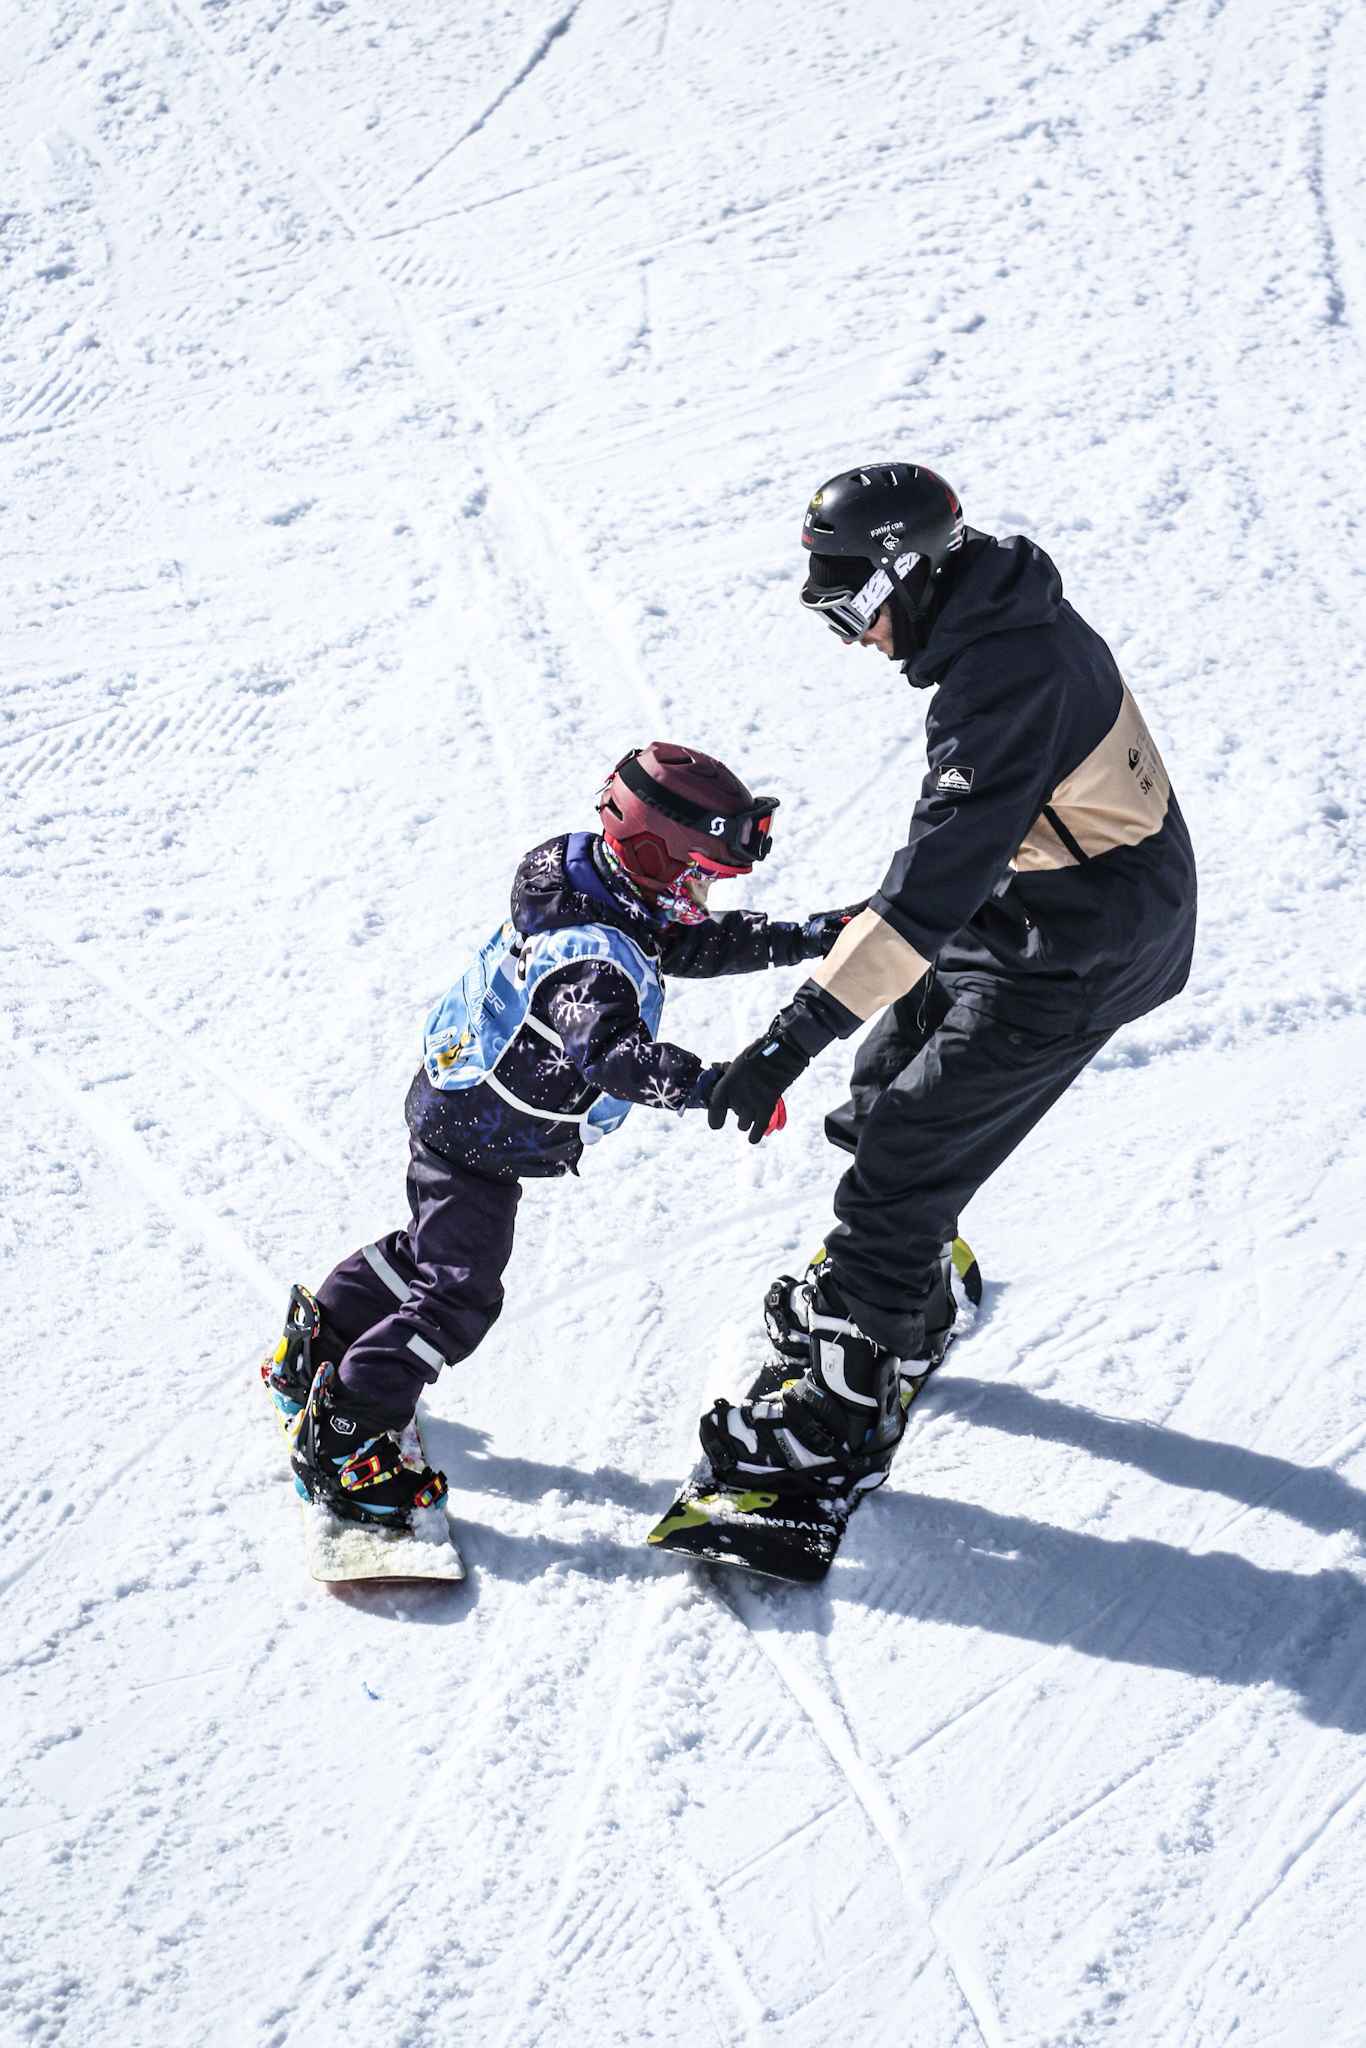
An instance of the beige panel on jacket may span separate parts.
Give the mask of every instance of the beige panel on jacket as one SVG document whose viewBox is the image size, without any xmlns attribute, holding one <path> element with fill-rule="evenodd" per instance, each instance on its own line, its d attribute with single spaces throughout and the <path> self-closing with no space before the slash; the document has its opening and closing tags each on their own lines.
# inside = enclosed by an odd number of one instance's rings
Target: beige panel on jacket
<svg viewBox="0 0 1366 2048">
<path fill-rule="evenodd" d="M 1143 841 L 1161 830 L 1168 808 L 1171 787 L 1162 759 L 1126 686 L 1115 722 L 1091 754 L 1056 787 L 1048 803 L 1084 854 L 1093 857 Z M 1011 865 L 1023 872 L 1080 865 L 1046 817 L 1041 815 L 1031 826 Z"/>
<path fill-rule="evenodd" d="M 866 909 L 848 923 L 831 952 L 813 968 L 811 978 L 856 1016 L 865 1021 L 917 985 L 930 964 L 872 909 Z"/>
<path fill-rule="evenodd" d="M 1085 855 L 1092 857 L 1143 841 L 1162 829 L 1170 799 L 1170 784 L 1162 759 L 1126 686 L 1115 722 L 1091 754 L 1057 785 L 1048 804 Z M 931 964 L 870 908 L 850 921 L 829 955 L 813 969 L 811 978 L 863 1021 L 911 990 Z M 1079 861 L 1042 814 L 1030 828 L 1010 865 L 1022 872 L 1078 866 Z"/>
</svg>

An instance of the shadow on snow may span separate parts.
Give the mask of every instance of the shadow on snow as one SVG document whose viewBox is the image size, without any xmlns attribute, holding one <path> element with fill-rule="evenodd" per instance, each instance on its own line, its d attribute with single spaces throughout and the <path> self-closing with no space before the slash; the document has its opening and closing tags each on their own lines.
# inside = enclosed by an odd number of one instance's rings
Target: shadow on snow
<svg viewBox="0 0 1366 2048">
<path fill-rule="evenodd" d="M 903 1488 L 875 1495 L 852 1525 L 843 1557 L 879 1570 L 881 1605 L 913 1619 L 993 1632 L 1118 1662 L 1174 1670 L 1240 1687 L 1272 1683 L 1297 1696 L 1310 1720 L 1350 1732 L 1366 1732 L 1366 1584 L 1345 1568 L 1306 1573 L 1268 1568 L 1226 1551 L 1195 1552 L 1144 1537 L 1114 1540 Z M 1013 1435 L 1055 1442 L 1141 1470 L 1166 1485 L 1219 1494 L 1250 1508 L 1270 1508 L 1320 1534 L 1366 1540 L 1366 1496 L 1328 1468 L 1309 1467 L 1158 1426 L 1097 1415 L 1015 1386 L 946 1376 L 934 1389 L 934 1408 Z M 477 1572 L 519 1580 L 559 1566 L 604 1575 L 678 1569 L 677 1560 L 654 1558 L 643 1548 L 644 1518 L 658 1515 L 673 1495 L 673 1483 L 650 1483 L 611 1467 L 589 1473 L 488 1452 L 478 1431 L 432 1418 L 432 1449 L 458 1489 L 534 1502 L 553 1490 L 574 1503 L 608 1502 L 642 1515 L 641 1548 L 594 1536 L 515 1535 L 461 1518 L 462 1538 Z M 813 1612 L 833 1598 L 858 1603 L 863 1571 L 839 1568 L 822 1588 L 772 1592 L 764 1603 L 767 1625 L 803 1631 L 819 1625 Z"/>
</svg>

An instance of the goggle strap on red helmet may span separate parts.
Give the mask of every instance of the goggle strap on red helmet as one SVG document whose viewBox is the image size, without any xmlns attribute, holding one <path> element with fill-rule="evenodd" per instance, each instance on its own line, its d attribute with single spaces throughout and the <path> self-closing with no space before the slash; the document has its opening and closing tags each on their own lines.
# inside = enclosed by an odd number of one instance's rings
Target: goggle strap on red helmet
<svg viewBox="0 0 1366 2048">
<path fill-rule="evenodd" d="M 656 782 L 638 760 L 638 748 L 619 761 L 616 772 L 630 792 L 671 822 L 699 831 L 702 840 L 720 846 L 743 868 L 766 859 L 771 843 L 771 818 L 779 806 L 777 798 L 759 797 L 743 810 L 721 814 L 672 793 Z"/>
</svg>

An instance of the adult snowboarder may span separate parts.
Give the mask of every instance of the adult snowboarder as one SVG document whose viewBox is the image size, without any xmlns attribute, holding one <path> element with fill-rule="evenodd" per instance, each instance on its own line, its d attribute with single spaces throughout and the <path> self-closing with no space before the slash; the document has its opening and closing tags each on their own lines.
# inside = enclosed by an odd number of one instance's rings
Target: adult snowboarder
<svg viewBox="0 0 1366 2048">
<path fill-rule="evenodd" d="M 813 495 L 801 534 L 810 559 L 800 602 L 847 644 L 875 649 L 899 665 L 912 687 L 933 690 L 926 718 L 928 768 L 907 834 L 876 893 L 765 1033 L 730 1063 L 709 1096 L 713 1128 L 733 1112 L 754 1143 L 763 1137 L 775 1103 L 821 1051 L 879 1017 L 854 1062 L 849 1099 L 826 1118 L 827 1136 L 855 1156 L 837 1189 L 825 1257 L 800 1287 L 785 1278 L 769 1294 L 769 1317 L 798 1376 L 776 1395 L 735 1405 L 719 1400 L 701 1423 L 702 1442 L 717 1476 L 737 1485 L 850 1494 L 881 1482 L 905 1426 L 898 1377 L 938 1363 L 953 1313 L 940 1255 L 967 1200 L 1010 1155 L 1116 1029 L 1176 995 L 1188 979 L 1196 923 L 1196 875 L 1190 840 L 1159 753 L 1105 643 L 1064 598 L 1057 568 L 1028 538 L 996 539 L 965 526 L 957 496 L 940 475 L 911 463 L 880 463 L 838 474 Z"/>
<path fill-rule="evenodd" d="M 426 1020 L 422 1063 L 407 1094 L 409 1225 L 343 1259 L 316 1293 L 293 1289 L 283 1340 L 261 1375 L 294 1430 L 292 1462 L 301 1490 L 342 1517 L 400 1528 L 447 1493 L 443 1474 L 404 1461 L 398 1439 L 441 1367 L 470 1354 L 500 1315 L 522 1179 L 574 1173 L 586 1144 L 618 1129 L 634 1103 L 678 1112 L 703 1106 L 721 1067 L 657 1037 L 666 973 L 697 977 L 788 966 L 822 957 L 859 905 L 785 923 L 744 911 L 710 917 L 707 896 L 714 881 L 746 874 L 769 853 L 775 799 L 753 795 L 720 760 L 694 749 L 658 742 L 623 757 L 598 794 L 601 834 L 575 833 L 551 839 L 524 857 L 513 880 L 510 912 Z M 765 1122 L 783 1120 L 776 1103 Z"/>
</svg>

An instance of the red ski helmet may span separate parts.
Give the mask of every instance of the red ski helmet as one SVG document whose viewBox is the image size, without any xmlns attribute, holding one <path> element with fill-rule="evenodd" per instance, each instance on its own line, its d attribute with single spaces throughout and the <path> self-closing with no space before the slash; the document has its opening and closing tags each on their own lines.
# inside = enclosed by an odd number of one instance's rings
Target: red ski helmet
<svg viewBox="0 0 1366 2048">
<path fill-rule="evenodd" d="M 598 808 L 605 840 L 633 883 L 653 895 L 668 890 L 696 862 L 719 874 L 741 874 L 768 855 L 776 798 L 754 796 L 721 761 L 696 749 L 657 741 L 629 753 L 620 760 L 598 794 Z"/>
</svg>

